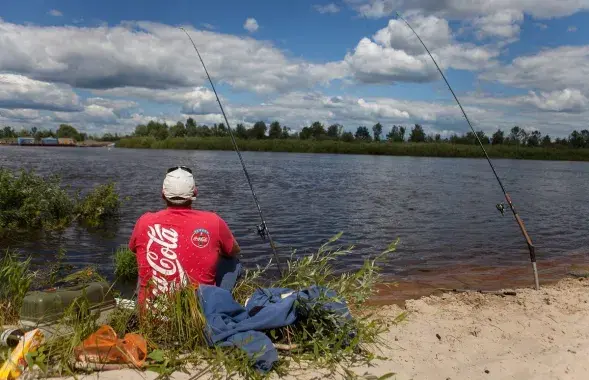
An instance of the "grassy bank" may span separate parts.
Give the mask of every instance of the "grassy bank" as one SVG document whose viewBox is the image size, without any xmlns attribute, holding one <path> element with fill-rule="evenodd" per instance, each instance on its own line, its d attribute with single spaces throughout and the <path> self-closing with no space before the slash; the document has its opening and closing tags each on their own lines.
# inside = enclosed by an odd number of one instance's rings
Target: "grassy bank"
<svg viewBox="0 0 589 380">
<path fill-rule="evenodd" d="M 482 152 L 479 146 L 444 143 L 406 143 L 370 142 L 366 143 L 325 140 L 321 141 L 311 140 L 282 139 L 249 140 L 240 139 L 237 144 L 242 151 L 257 151 L 280 152 L 353 154 L 403 156 L 456 157 L 470 157 L 475 158 L 482 157 Z M 564 147 L 527 147 L 504 145 L 485 146 L 490 157 L 519 159 L 583 161 L 589 161 L 589 149 L 575 149 Z M 229 137 L 187 138 L 170 138 L 163 140 L 157 140 L 151 137 L 137 137 L 123 139 L 116 143 L 116 147 L 129 148 L 173 149 L 202 150 L 234 150 Z"/>
<path fill-rule="evenodd" d="M 127 333 L 139 333 L 148 343 L 148 361 L 145 368 L 161 373 L 163 378 L 178 370 L 189 370 L 193 373 L 208 374 L 217 379 L 237 373 L 246 378 L 259 378 L 274 374 L 279 376 L 298 368 L 316 368 L 329 371 L 333 377 L 340 376 L 348 377 L 351 368 L 369 363 L 376 358 L 375 350 L 386 342 L 380 341 L 380 334 L 389 326 L 403 319 L 403 314 L 395 320 L 384 320 L 370 313 L 375 310 L 366 307 L 364 302 L 376 292 L 380 277 L 380 265 L 395 251 L 396 241 L 382 253 L 366 259 L 364 266 L 357 271 L 336 275 L 332 265 L 343 256 L 353 254 L 353 247 L 333 247 L 340 234 L 319 248 L 316 253 L 302 257 L 291 255 L 282 278 L 272 281 L 266 273 L 267 267 L 247 271 L 234 289 L 234 298 L 241 304 L 259 287 L 281 287 L 299 290 L 315 284 L 337 292 L 336 300 L 323 295 L 322 301 L 345 301 L 355 318 L 348 320 L 313 303 L 297 302 L 297 314 L 306 316 L 294 324 L 266 332 L 274 343 L 283 346 L 278 362 L 269 374 L 263 375 L 253 369 L 251 360 L 239 350 L 219 347 L 211 348 L 205 343 L 204 331 L 205 319 L 193 288 L 187 287 L 162 300 L 164 306 L 157 319 L 147 315 L 139 318 L 135 310 L 116 308 L 107 324 L 113 327 L 120 337 Z M 34 354 L 27 359 L 40 368 L 39 376 L 69 375 L 81 372 L 74 360 L 74 348 L 99 327 L 86 313 L 85 305 L 82 301 L 68 311 L 61 322 L 74 332 L 66 336 L 57 336 L 50 339 Z M 4 310 L 14 317 L 34 274 L 30 273 L 28 262 L 19 262 L 7 253 L 6 259 L 0 262 L 0 278 L 7 288 L 0 295 L 0 305 L 4 305 Z M 129 264 L 134 254 L 120 247 L 115 258 L 118 273 L 131 274 L 120 269 Z"/>
</svg>

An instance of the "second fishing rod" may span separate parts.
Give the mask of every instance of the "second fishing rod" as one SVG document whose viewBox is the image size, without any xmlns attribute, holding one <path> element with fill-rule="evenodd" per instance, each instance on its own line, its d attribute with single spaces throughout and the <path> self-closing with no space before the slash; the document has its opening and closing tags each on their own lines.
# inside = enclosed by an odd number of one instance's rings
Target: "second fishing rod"
<svg viewBox="0 0 589 380">
<path fill-rule="evenodd" d="M 241 164 L 249 186 L 261 220 L 261 224 L 257 227 L 257 231 L 261 238 L 265 240 L 267 237 L 274 256 L 279 274 L 282 276 L 283 272 L 277 250 L 265 220 L 248 172 L 239 149 L 221 102 L 209 73 L 197 47 L 190 35 L 184 28 L 180 28 L 188 37 L 197 54 L 205 72 L 209 82 L 215 95 L 229 132 L 234 149 L 237 154 Z"/>
<path fill-rule="evenodd" d="M 480 139 L 457 96 L 453 90 L 449 82 L 431 53 L 421 38 L 409 23 L 403 18 L 399 12 L 396 12 L 397 16 L 404 22 L 417 38 L 426 51 L 444 80 L 448 88 L 452 94 L 475 137 L 482 151 L 492 170 L 494 175 L 500 186 L 507 202 L 516 220 L 528 247 L 530 258 L 532 264 L 535 283 L 535 289 L 539 290 L 539 281 L 537 268 L 535 247 L 529 235 L 521 218 L 516 210 L 512 201 L 496 171 L 494 166 L 489 157 Z M 497 207 L 503 215 L 503 205 L 498 203 Z"/>
</svg>

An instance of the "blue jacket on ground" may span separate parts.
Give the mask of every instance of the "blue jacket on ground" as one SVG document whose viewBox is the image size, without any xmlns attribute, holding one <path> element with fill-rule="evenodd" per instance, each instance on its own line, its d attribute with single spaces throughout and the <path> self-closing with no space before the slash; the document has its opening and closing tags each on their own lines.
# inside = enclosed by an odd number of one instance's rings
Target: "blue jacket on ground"
<svg viewBox="0 0 589 380">
<path fill-rule="evenodd" d="M 297 321 L 297 302 L 318 300 L 322 295 L 329 297 L 335 297 L 335 292 L 315 286 L 299 291 L 281 288 L 257 289 L 252 296 L 245 307 L 236 302 L 229 291 L 215 286 L 201 285 L 198 289 L 198 295 L 206 321 L 205 334 L 210 345 L 233 346 L 243 349 L 255 362 L 255 367 L 262 372 L 267 372 L 278 359 L 278 354 L 273 344 L 264 331 L 291 325 Z M 323 306 L 347 318 L 351 318 L 347 306 L 343 303 L 327 302 Z"/>
</svg>

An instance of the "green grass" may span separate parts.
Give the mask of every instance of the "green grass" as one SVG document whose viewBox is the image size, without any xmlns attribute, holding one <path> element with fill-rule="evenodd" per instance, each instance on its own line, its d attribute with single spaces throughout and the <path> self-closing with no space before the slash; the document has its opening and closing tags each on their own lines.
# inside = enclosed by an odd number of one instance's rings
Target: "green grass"
<svg viewBox="0 0 589 380">
<path fill-rule="evenodd" d="M 125 281 L 136 281 L 138 277 L 138 270 L 136 257 L 134 253 L 125 245 L 121 245 L 115 252 L 114 258 L 115 274 L 115 278 Z"/>
<path fill-rule="evenodd" d="M 43 177 L 31 171 L 22 170 L 16 173 L 4 168 L 0 168 L 0 236 L 16 233 L 36 231 L 43 232 L 62 230 L 68 227 L 75 221 L 87 227 L 100 227 L 118 215 L 120 202 L 113 183 L 100 185 L 90 191 L 83 197 L 78 194 L 73 194 L 68 188 L 61 185 L 60 179 L 56 176 Z"/>
<path fill-rule="evenodd" d="M 483 157 L 480 147 L 476 145 L 466 145 L 446 143 L 430 143 L 348 142 L 328 140 L 308 140 L 284 139 L 249 140 L 238 140 L 239 150 L 248 151 L 289 152 L 308 153 L 358 154 L 377 155 L 406 156 L 453 157 L 464 157 L 479 158 Z M 197 137 L 183 138 L 170 138 L 163 140 L 157 140 L 152 137 L 124 138 L 116 143 L 116 147 L 129 148 L 175 149 L 200 150 L 234 150 L 229 137 L 213 137 L 201 138 Z M 575 149 L 564 147 L 527 147 L 504 145 L 488 146 L 484 146 L 490 156 L 498 158 L 552 160 L 589 161 L 589 149 Z"/>
<path fill-rule="evenodd" d="M 346 301 L 355 318 L 347 320 L 312 303 L 296 302 L 297 312 L 305 317 L 297 324 L 267 332 L 274 342 L 289 345 L 291 349 L 280 354 L 280 360 L 269 375 L 262 375 L 253 369 L 250 359 L 238 349 L 210 348 L 205 344 L 204 329 L 205 320 L 194 287 L 187 287 L 157 300 L 160 308 L 157 315 L 144 314 L 140 316 L 133 310 L 117 308 L 107 321 L 121 337 L 128 332 L 140 333 L 148 341 L 149 353 L 148 369 L 158 372 L 164 379 L 175 371 L 188 369 L 217 378 L 238 374 L 245 378 L 260 378 L 273 375 L 283 375 L 294 369 L 315 368 L 327 371 L 333 376 L 351 377 L 353 366 L 369 364 L 375 357 L 375 350 L 387 343 L 380 340 L 380 335 L 391 323 L 373 314 L 365 303 L 376 291 L 380 276 L 380 267 L 395 250 L 396 241 L 382 253 L 366 259 L 364 265 L 357 271 L 338 274 L 333 265 L 344 256 L 354 254 L 354 246 L 334 247 L 341 233 L 322 246 L 312 255 L 300 256 L 294 251 L 289 260 L 283 277 L 269 284 L 267 272 L 271 265 L 246 271 L 234 290 L 234 298 L 242 303 L 258 287 L 287 287 L 296 290 L 315 285 L 333 290 L 338 294 L 334 300 L 325 294 L 320 301 Z M 74 348 L 100 326 L 89 316 L 87 304 L 81 301 L 68 310 L 61 323 L 70 333 L 49 340 L 37 352 L 28 358 L 30 364 L 37 364 L 46 376 L 79 374 L 72 361 Z M 22 297 L 29 284 L 24 279 L 30 278 L 28 261 L 20 262 L 12 256 L 1 263 L 0 274 L 7 268 L 9 286 L 19 289 L 18 298 Z M 117 252 L 119 265 L 132 260 L 129 251 L 122 247 Z M 79 280 L 80 271 L 74 277 Z"/>
</svg>

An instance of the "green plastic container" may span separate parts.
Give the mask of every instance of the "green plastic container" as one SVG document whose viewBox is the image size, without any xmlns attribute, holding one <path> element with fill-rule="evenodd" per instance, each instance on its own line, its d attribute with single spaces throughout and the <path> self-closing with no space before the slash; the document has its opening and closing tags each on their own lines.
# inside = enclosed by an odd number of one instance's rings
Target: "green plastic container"
<svg viewBox="0 0 589 380">
<path fill-rule="evenodd" d="M 26 294 L 20 312 L 20 322 L 25 326 L 36 327 L 54 324 L 62 319 L 65 313 L 72 304 L 77 303 L 73 308 L 79 308 L 79 303 L 88 301 L 89 312 L 93 315 L 103 316 L 114 309 L 116 304 L 111 288 L 110 284 L 103 282 L 95 282 L 84 285 L 31 292 Z"/>
</svg>

